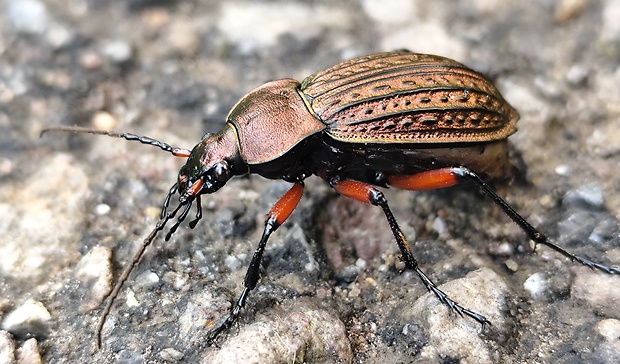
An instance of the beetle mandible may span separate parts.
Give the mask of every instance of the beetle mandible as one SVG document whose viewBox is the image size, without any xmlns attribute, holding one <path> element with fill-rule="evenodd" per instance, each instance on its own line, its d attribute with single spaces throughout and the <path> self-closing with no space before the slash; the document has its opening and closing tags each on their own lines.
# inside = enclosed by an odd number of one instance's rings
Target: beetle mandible
<svg viewBox="0 0 620 364">
<path fill-rule="evenodd" d="M 620 268 L 610 267 L 573 254 L 554 243 L 521 216 L 487 184 L 484 179 L 501 179 L 509 170 L 507 137 L 515 132 L 518 115 L 489 80 L 482 75 L 453 60 L 438 56 L 413 53 L 404 50 L 367 55 L 344 62 L 310 76 L 300 83 L 292 79 L 276 80 L 256 88 L 241 99 L 228 115 L 224 128 L 216 134 L 206 136 L 191 150 L 176 148 L 148 137 L 74 127 L 53 127 L 43 131 L 55 130 L 108 135 L 153 145 L 187 160 L 164 201 L 159 222 L 135 253 L 117 281 L 104 309 L 96 332 L 99 347 L 103 325 L 120 290 L 146 249 L 169 221 L 179 214 L 166 236 L 167 241 L 186 218 L 195 202 L 197 215 L 189 224 L 192 229 L 202 217 L 201 195 L 217 192 L 234 176 L 257 174 L 270 179 L 281 179 L 294 183 L 268 213 L 263 232 L 245 275 L 244 288 L 230 312 L 210 329 L 207 340 L 211 343 L 235 322 L 259 279 L 259 268 L 268 238 L 291 214 L 302 197 L 304 180 L 311 175 L 318 175 L 341 195 L 382 208 L 407 268 L 413 270 L 426 286 L 440 301 L 459 314 L 469 316 L 483 325 L 489 322 L 485 317 L 458 304 L 441 291 L 419 267 L 380 187 L 392 187 L 411 190 L 428 190 L 452 186 L 464 182 L 473 183 L 508 215 L 535 243 L 544 245 L 581 264 L 612 274 L 620 274 Z M 178 206 L 169 211 L 170 201 L 178 191 Z"/>
</svg>

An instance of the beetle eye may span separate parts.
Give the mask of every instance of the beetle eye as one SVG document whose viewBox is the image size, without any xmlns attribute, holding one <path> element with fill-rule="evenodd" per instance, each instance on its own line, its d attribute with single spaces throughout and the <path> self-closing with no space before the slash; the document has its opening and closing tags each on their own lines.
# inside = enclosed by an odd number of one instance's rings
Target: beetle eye
<svg viewBox="0 0 620 364">
<path fill-rule="evenodd" d="M 221 182 L 227 181 L 230 177 L 230 169 L 228 164 L 226 161 L 222 161 L 217 163 L 214 165 L 214 177 L 219 181 L 223 181 Z"/>
</svg>

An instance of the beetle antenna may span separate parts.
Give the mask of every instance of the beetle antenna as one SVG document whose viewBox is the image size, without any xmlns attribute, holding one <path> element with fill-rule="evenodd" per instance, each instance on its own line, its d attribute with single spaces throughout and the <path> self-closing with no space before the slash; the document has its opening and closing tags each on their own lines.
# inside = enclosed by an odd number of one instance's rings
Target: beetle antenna
<svg viewBox="0 0 620 364">
<path fill-rule="evenodd" d="M 104 135 L 112 137 L 123 138 L 130 141 L 137 141 L 144 144 L 155 146 L 178 157 L 189 157 L 191 151 L 187 149 L 173 147 L 168 144 L 152 138 L 144 136 L 141 136 L 129 133 L 117 133 L 119 132 L 101 130 L 74 126 L 57 126 L 45 128 L 41 131 L 40 136 L 41 138 L 46 132 L 54 131 L 78 133 L 87 134 Z"/>
<path fill-rule="evenodd" d="M 157 222 L 156 226 L 144 240 L 138 250 L 133 255 L 129 264 L 126 265 L 122 273 L 115 284 L 109 296 L 107 304 L 102 312 L 100 320 L 96 330 L 97 342 L 97 348 L 101 349 L 101 339 L 103 327 L 115 301 L 121 289 L 141 259 L 149 245 L 150 245 L 157 235 L 157 233 L 163 229 L 168 221 L 173 218 L 178 211 L 185 205 L 189 206 L 190 204 L 180 204 L 172 211 L 167 214 Z M 184 207 L 186 211 L 188 207 Z"/>
</svg>

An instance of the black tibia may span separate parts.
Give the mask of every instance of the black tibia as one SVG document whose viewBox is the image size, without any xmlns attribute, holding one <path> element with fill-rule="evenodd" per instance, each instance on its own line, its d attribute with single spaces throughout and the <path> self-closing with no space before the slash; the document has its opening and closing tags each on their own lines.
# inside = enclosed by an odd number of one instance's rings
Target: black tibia
<svg viewBox="0 0 620 364">
<path fill-rule="evenodd" d="M 303 193 L 303 182 L 296 182 L 276 203 L 270 211 L 266 220 L 263 233 L 259 243 L 254 253 L 246 274 L 244 281 L 244 289 L 232 309 L 229 315 L 224 318 L 214 325 L 209 331 L 207 340 L 210 345 L 218 336 L 222 332 L 230 327 L 237 319 L 241 310 L 244 306 L 249 292 L 255 288 L 258 282 L 260 265 L 267 241 L 269 237 L 290 215 L 294 210 L 301 198 Z"/>
<path fill-rule="evenodd" d="M 387 200 L 381 191 L 371 186 L 369 198 L 370 203 L 382 208 L 402 255 L 402 259 L 408 269 L 412 270 L 416 273 L 428 290 L 434 294 L 441 302 L 457 313 L 462 316 L 466 315 L 474 319 L 483 326 L 491 323 L 485 317 L 460 305 L 450 298 L 442 291 L 435 284 L 419 267 L 417 262 L 412 253 L 410 247 L 389 206 Z"/>
<path fill-rule="evenodd" d="M 527 234 L 531 240 L 538 244 L 544 245 L 558 252 L 572 260 L 580 263 L 592 269 L 596 269 L 611 274 L 620 274 L 620 268 L 610 267 L 573 254 L 554 243 L 546 236 L 539 231 L 528 222 L 518 213 L 504 200 L 496 194 L 492 188 L 486 183 L 475 173 L 467 168 L 463 167 L 454 167 L 451 171 L 460 178 L 469 181 L 476 183 L 482 190 L 486 194 Z"/>
<path fill-rule="evenodd" d="M 222 332 L 230 328 L 238 318 L 241 310 L 245 305 L 249 292 L 255 288 L 258 282 L 260 265 L 267 241 L 269 237 L 279 226 L 276 221 L 276 217 L 269 216 L 265 223 L 265 227 L 259 243 L 254 253 L 244 279 L 244 288 L 228 316 L 224 318 L 217 323 L 209 331 L 207 339 L 208 344 L 213 343 Z"/>
</svg>

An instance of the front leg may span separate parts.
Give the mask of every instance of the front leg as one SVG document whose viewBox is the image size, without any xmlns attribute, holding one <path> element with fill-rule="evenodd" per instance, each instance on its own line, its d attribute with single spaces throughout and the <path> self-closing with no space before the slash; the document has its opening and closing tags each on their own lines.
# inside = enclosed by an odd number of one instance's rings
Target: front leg
<svg viewBox="0 0 620 364">
<path fill-rule="evenodd" d="M 244 279 L 244 288 L 236 303 L 229 314 L 214 327 L 210 329 L 207 338 L 207 342 L 209 345 L 214 342 L 221 333 L 231 327 L 237 319 L 241 310 L 245 305 L 248 295 L 256 286 L 258 282 L 260 265 L 267 241 L 270 235 L 287 219 L 297 206 L 303 194 L 303 184 L 297 181 L 276 203 L 267 215 L 265 226 L 261 239 L 254 253 Z"/>
</svg>

